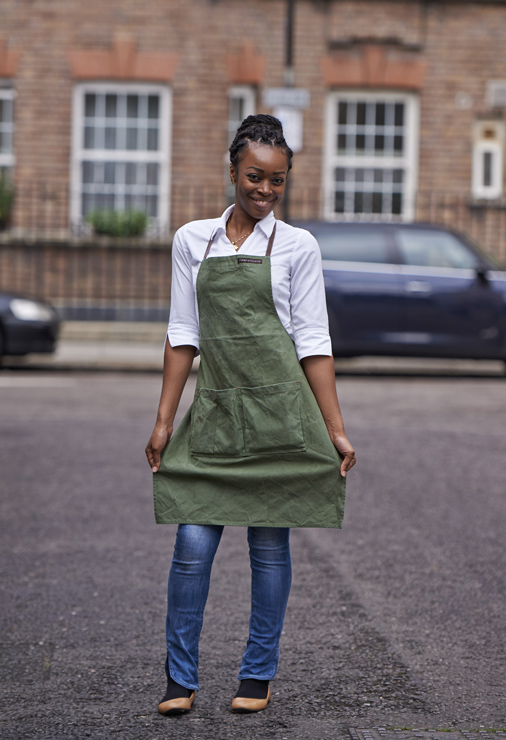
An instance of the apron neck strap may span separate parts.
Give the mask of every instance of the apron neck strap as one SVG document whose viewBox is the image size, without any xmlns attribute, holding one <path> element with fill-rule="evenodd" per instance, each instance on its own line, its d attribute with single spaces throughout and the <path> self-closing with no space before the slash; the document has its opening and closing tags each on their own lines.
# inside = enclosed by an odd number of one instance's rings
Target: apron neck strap
<svg viewBox="0 0 506 740">
<path fill-rule="evenodd" d="M 216 234 L 216 232 L 213 232 L 208 242 L 207 246 L 203 259 L 203 261 L 207 258 Z"/>
<path fill-rule="evenodd" d="M 270 257 L 274 241 L 276 229 L 276 223 L 275 223 L 271 234 L 269 239 L 265 256 Z M 206 250 L 203 258 L 203 262 L 207 258 L 212 245 L 216 235 L 216 232 L 213 232 L 208 242 Z"/>
<path fill-rule="evenodd" d="M 274 241 L 275 234 L 276 230 L 276 223 L 275 223 L 270 237 L 268 243 L 266 254 L 265 256 L 270 257 Z"/>
</svg>

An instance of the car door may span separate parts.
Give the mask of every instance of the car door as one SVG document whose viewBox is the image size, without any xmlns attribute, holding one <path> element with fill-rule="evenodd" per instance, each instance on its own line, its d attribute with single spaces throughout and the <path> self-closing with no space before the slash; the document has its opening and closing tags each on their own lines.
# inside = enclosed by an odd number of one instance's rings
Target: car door
<svg viewBox="0 0 506 740">
<path fill-rule="evenodd" d="M 395 262 L 390 226 L 381 225 L 340 224 L 325 224 L 313 230 L 321 248 L 330 329 L 334 354 L 343 356 L 357 354 L 378 354 L 395 350 L 401 320 L 399 303 L 403 298 L 403 290 L 400 278 L 400 267 Z"/>
<path fill-rule="evenodd" d="M 420 355 L 458 357 L 489 357 L 498 355 L 500 346 L 504 343 L 502 317 L 504 310 L 502 293 L 497 290 L 481 269 L 483 263 L 479 256 L 462 240 L 453 233 L 442 229 L 423 227 L 398 226 L 395 230 L 395 237 L 401 260 L 401 277 L 404 300 L 402 335 L 406 350 Z"/>
</svg>

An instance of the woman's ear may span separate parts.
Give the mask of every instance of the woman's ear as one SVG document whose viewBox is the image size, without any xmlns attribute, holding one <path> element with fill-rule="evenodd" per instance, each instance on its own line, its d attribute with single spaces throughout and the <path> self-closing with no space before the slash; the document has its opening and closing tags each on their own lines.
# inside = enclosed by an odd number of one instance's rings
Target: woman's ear
<svg viewBox="0 0 506 740">
<path fill-rule="evenodd" d="M 232 184 L 235 185 L 236 185 L 236 178 L 235 169 L 232 164 L 230 167 L 230 179 Z"/>
</svg>

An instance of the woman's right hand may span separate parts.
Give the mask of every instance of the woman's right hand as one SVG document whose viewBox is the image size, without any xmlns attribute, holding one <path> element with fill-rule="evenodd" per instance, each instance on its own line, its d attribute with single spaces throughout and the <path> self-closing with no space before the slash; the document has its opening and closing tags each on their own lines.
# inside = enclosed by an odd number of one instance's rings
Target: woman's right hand
<svg viewBox="0 0 506 740">
<path fill-rule="evenodd" d="M 157 424 L 154 429 L 145 450 L 146 457 L 153 473 L 157 472 L 160 466 L 160 461 L 161 455 L 172 435 L 173 428 Z"/>
</svg>

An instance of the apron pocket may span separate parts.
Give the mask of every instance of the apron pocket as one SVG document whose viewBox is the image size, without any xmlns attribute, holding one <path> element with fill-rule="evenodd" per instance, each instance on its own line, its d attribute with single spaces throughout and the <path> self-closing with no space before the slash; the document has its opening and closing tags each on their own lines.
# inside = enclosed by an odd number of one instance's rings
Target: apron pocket
<svg viewBox="0 0 506 740">
<path fill-rule="evenodd" d="M 306 449 L 303 434 L 300 410 L 300 397 L 301 387 L 299 382 L 293 381 L 272 385 L 241 389 L 244 421 L 244 441 L 246 454 L 304 451 Z"/>
<path fill-rule="evenodd" d="M 232 456 L 240 456 L 244 454 L 244 437 L 239 389 L 214 390 L 200 387 L 197 391 L 192 409 L 191 420 L 191 453 L 203 455 Z"/>
</svg>

